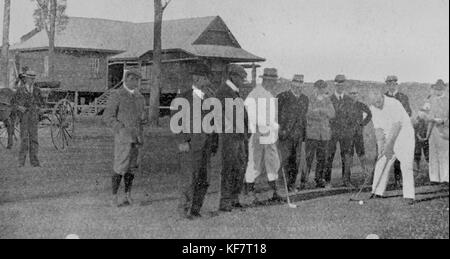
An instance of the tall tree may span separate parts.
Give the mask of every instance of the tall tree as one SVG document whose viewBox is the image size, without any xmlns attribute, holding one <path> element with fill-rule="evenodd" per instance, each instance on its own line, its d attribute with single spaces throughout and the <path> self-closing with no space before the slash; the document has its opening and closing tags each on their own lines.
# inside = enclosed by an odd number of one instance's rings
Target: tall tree
<svg viewBox="0 0 450 259">
<path fill-rule="evenodd" d="M 171 1 L 172 0 L 167 0 L 163 5 L 162 0 L 154 0 L 154 38 L 153 47 L 152 70 L 152 80 L 150 92 L 150 121 L 152 125 L 157 126 L 159 123 L 160 94 L 162 85 L 162 26 L 163 14 L 165 10 Z"/>
<path fill-rule="evenodd" d="M 56 32 L 64 29 L 68 21 L 68 18 L 65 13 L 67 6 L 67 0 L 30 0 L 32 1 L 36 1 L 38 8 L 34 12 L 33 17 L 34 15 L 35 24 L 38 29 L 46 31 L 49 41 L 48 64 L 48 78 L 52 81 L 54 77 L 55 49 L 55 40 Z"/>
<path fill-rule="evenodd" d="M 2 51 L 2 62 L 1 67 L 3 83 L 4 87 L 8 87 L 9 85 L 9 71 L 8 67 L 9 59 L 9 42 L 10 20 L 10 14 L 11 0 L 4 0 L 4 9 L 3 30 Z"/>
</svg>

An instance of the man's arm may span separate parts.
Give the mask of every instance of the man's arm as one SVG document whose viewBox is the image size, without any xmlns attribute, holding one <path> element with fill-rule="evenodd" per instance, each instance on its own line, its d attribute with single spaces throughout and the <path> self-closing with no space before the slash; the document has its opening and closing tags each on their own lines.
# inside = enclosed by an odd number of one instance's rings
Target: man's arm
<svg viewBox="0 0 450 259">
<path fill-rule="evenodd" d="M 405 109 L 409 116 L 410 118 L 412 115 L 412 110 L 410 104 L 409 97 L 407 95 L 403 94 L 403 104 Z"/>
<path fill-rule="evenodd" d="M 367 115 L 365 119 L 361 122 L 361 126 L 364 127 L 368 125 L 372 120 L 372 113 L 369 107 L 363 103 L 360 102 L 360 107 L 363 113 L 365 113 Z"/>
<path fill-rule="evenodd" d="M 118 93 L 114 93 L 111 97 L 108 102 L 103 116 L 103 120 L 106 125 L 111 128 L 116 132 L 117 132 L 122 128 L 124 127 L 123 123 L 118 120 L 117 115 L 119 108 L 120 103 L 120 99 Z"/>
<path fill-rule="evenodd" d="M 392 159 L 392 158 L 394 154 L 394 146 L 396 142 L 402 128 L 402 126 L 401 122 L 396 122 L 398 123 L 394 123 L 390 132 L 389 133 L 384 150 L 384 154 L 388 159 L 388 160 Z"/>
</svg>

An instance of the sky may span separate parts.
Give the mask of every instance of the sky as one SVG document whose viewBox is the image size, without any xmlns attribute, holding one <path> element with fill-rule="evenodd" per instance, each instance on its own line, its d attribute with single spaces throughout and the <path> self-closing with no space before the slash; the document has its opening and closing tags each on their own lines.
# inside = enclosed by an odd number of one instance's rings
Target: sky
<svg viewBox="0 0 450 259">
<path fill-rule="evenodd" d="M 261 66 L 277 68 L 281 77 L 290 78 L 295 74 L 304 74 L 307 81 L 312 82 L 319 79 L 331 79 L 338 74 L 345 74 L 348 78 L 362 80 L 383 81 L 386 76 L 392 74 L 398 75 L 402 82 L 434 82 L 439 78 L 449 81 L 449 0 L 172 0 L 164 15 L 164 19 L 174 19 L 218 15 L 222 17 L 243 48 L 267 60 Z M 68 0 L 67 14 L 71 16 L 103 18 L 136 22 L 153 21 L 153 0 Z M 30 0 L 12 0 L 10 42 L 17 42 L 20 36 L 34 29 L 32 14 L 35 4 Z M 3 0 L 0 0 L 0 19 L 3 20 Z"/>
</svg>

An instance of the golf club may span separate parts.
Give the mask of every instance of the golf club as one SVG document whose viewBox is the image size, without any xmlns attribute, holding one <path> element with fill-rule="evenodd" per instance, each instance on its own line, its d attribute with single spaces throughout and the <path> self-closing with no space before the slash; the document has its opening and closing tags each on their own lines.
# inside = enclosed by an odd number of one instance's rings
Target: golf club
<svg viewBox="0 0 450 259">
<path fill-rule="evenodd" d="M 364 189 L 365 188 L 367 187 L 368 183 L 369 179 L 370 181 L 371 176 L 373 176 L 375 172 L 376 164 L 380 161 L 382 157 L 381 157 L 377 159 L 375 163 L 372 171 L 370 175 L 368 173 L 366 176 L 364 182 L 359 191 L 356 195 L 352 196 L 349 201 L 352 202 L 360 202 L 361 200 L 359 197 Z"/>
<path fill-rule="evenodd" d="M 358 194 L 350 199 L 350 202 L 358 202 L 370 200 L 372 199 L 373 195 L 368 199 L 363 200 L 356 198 L 359 197 L 363 190 L 365 186 L 366 184 L 367 186 L 367 180 L 370 179 L 370 175 L 369 174 L 366 178 L 365 182 L 361 188 Z M 381 182 L 382 177 L 386 171 L 388 164 L 392 161 L 396 159 L 394 156 L 390 161 L 387 161 L 385 162 L 383 170 L 375 186 L 374 190 L 376 190 Z M 376 161 L 374 168 L 374 173 L 376 169 L 376 165 L 385 157 L 383 156 Z"/>
<path fill-rule="evenodd" d="M 291 203 L 289 193 L 287 182 L 287 179 L 286 178 L 284 169 L 282 169 L 282 171 L 284 182 L 286 192 L 287 200 L 287 201 L 289 208 L 294 209 L 298 208 L 297 207 L 297 205 Z"/>
</svg>

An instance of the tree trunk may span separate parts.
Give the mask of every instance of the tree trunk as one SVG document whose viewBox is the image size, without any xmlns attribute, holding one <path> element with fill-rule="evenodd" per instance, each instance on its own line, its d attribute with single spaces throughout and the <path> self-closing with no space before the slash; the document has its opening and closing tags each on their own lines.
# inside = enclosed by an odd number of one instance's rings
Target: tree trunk
<svg viewBox="0 0 450 259">
<path fill-rule="evenodd" d="M 9 87 L 9 71 L 8 67 L 9 63 L 9 42 L 10 20 L 10 14 L 11 0 L 5 0 L 4 3 L 4 10 L 3 31 L 2 52 L 2 60 L 1 69 L 2 73 L 3 85 L 5 87 Z"/>
<path fill-rule="evenodd" d="M 56 27 L 57 5 L 57 0 L 51 0 L 50 3 L 50 26 L 48 38 L 49 38 L 49 43 L 48 64 L 48 77 L 49 81 L 54 79 L 54 74 L 55 52 L 55 41 Z"/>
<path fill-rule="evenodd" d="M 150 121 L 153 126 L 158 126 L 159 122 L 160 93 L 161 88 L 162 84 L 162 41 L 162 30 L 163 8 L 161 0 L 154 0 L 154 36 L 153 49 L 152 72 L 152 80 L 150 92 Z"/>
</svg>

